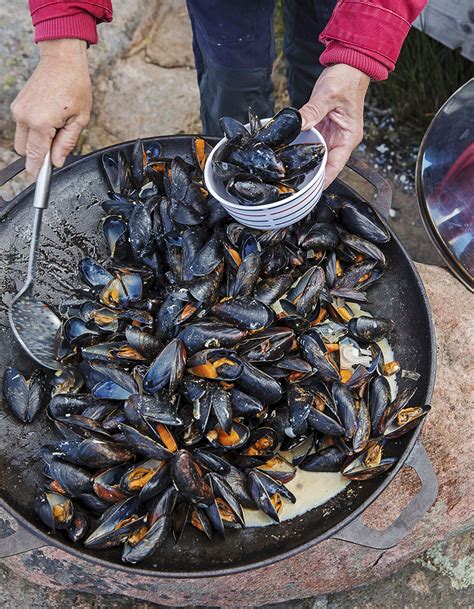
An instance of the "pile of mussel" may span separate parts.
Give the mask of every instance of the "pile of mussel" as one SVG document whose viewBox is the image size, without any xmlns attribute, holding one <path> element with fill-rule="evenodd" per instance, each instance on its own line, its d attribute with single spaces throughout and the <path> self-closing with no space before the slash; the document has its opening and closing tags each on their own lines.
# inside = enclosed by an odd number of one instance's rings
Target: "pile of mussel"
<svg viewBox="0 0 474 609">
<path fill-rule="evenodd" d="M 60 531 L 93 550 L 123 545 L 122 561 L 133 564 L 153 556 L 170 533 L 179 539 L 188 522 L 209 537 L 224 534 L 226 527 L 245 526 L 244 509 L 260 510 L 278 523 L 285 503 L 296 499 L 286 486 L 300 468 L 312 472 L 340 472 L 349 480 L 364 480 L 388 471 L 395 459 L 383 455 L 387 444 L 419 423 L 430 407 L 410 404 L 416 388 L 411 383 L 392 395 L 387 377 L 401 371 L 397 361 L 385 361 L 380 342 L 395 331 L 392 320 L 355 314 L 355 304 L 367 302 L 367 290 L 383 275 L 385 258 L 381 248 L 390 238 L 384 223 L 366 203 L 326 194 L 312 214 L 292 227 L 264 232 L 250 229 L 233 221 L 203 187 L 202 170 L 210 148 L 205 139 L 193 140 L 194 159 L 163 159 L 159 143 L 136 142 L 129 161 L 122 152 L 103 154 L 103 169 L 111 192 L 102 205 L 105 214 L 98 229 L 102 231 L 111 257 L 104 259 L 85 258 L 79 263 L 77 289 L 57 310 L 63 321 L 57 337 L 57 358 L 62 367 L 51 380 L 38 370 L 27 379 L 18 369 L 8 368 L 3 381 L 4 396 L 14 414 L 25 423 L 31 422 L 47 402 L 47 413 L 58 439 L 44 446 L 39 455 L 45 480 L 36 502 L 39 519 L 52 531 Z M 269 140 L 264 129 L 254 131 L 263 144 Z"/>
<path fill-rule="evenodd" d="M 319 166 L 324 156 L 325 146 L 321 143 L 292 143 L 300 133 L 303 120 L 298 110 L 289 107 L 283 109 L 264 125 L 253 111 L 249 108 L 249 130 L 239 121 L 231 117 L 222 117 L 219 122 L 227 141 L 217 149 L 212 162 L 212 169 L 216 178 L 223 181 L 227 191 L 239 204 L 252 206 L 271 203 L 285 198 L 295 193 L 307 174 Z"/>
</svg>

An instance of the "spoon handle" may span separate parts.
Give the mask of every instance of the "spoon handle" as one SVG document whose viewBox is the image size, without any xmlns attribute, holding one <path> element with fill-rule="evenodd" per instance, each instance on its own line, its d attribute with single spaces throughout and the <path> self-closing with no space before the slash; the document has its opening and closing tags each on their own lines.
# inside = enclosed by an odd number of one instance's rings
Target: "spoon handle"
<svg viewBox="0 0 474 609">
<path fill-rule="evenodd" d="M 51 151 L 49 150 L 46 155 L 37 177 L 34 196 L 33 207 L 39 209 L 45 209 L 48 207 L 50 188 L 52 170 L 51 155 Z"/>
</svg>

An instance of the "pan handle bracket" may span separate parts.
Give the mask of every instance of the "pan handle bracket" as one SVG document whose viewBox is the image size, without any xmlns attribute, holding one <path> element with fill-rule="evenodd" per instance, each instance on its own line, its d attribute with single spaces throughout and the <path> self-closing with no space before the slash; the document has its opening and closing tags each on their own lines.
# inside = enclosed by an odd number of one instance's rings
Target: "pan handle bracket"
<svg viewBox="0 0 474 609">
<path fill-rule="evenodd" d="M 45 542 L 22 525 L 11 515 L 4 501 L 0 499 L 0 558 L 5 558 L 13 556 L 35 549 L 45 546 Z"/>
<path fill-rule="evenodd" d="M 414 528 L 435 501 L 438 493 L 438 485 L 437 478 L 430 460 L 422 443 L 418 440 L 405 463 L 414 469 L 421 482 L 421 489 L 412 499 L 408 505 L 391 525 L 384 530 L 379 531 L 366 526 L 362 521 L 362 514 L 353 521 L 335 534 L 332 538 L 342 540 L 374 549 L 385 550 L 393 547 L 403 540 Z"/>
<path fill-rule="evenodd" d="M 392 201 L 392 191 L 389 183 L 374 169 L 367 163 L 361 159 L 357 158 L 351 156 L 346 165 L 349 169 L 363 178 L 371 184 L 376 190 L 374 200 L 370 203 L 375 210 L 386 220 L 388 220 Z"/>
</svg>

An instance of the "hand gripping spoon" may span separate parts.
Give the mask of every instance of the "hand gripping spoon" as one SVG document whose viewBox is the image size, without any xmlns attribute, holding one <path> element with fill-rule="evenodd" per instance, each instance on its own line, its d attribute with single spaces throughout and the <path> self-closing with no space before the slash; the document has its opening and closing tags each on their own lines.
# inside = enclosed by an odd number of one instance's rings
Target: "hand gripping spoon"
<svg viewBox="0 0 474 609">
<path fill-rule="evenodd" d="M 48 151 L 37 178 L 34 196 L 33 207 L 35 211 L 30 248 L 29 261 L 26 280 L 22 288 L 10 304 L 8 312 L 10 325 L 17 340 L 28 355 L 41 365 L 50 369 L 59 369 L 59 364 L 55 358 L 55 341 L 57 332 L 61 324 L 60 320 L 49 306 L 35 298 L 33 294 L 36 273 L 43 212 L 48 206 L 52 168 L 50 151 Z"/>
</svg>

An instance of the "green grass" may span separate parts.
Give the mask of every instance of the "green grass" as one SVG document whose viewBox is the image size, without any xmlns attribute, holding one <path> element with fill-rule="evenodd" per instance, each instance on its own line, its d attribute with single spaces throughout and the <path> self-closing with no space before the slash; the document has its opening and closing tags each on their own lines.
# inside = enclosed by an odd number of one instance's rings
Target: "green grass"
<svg viewBox="0 0 474 609">
<path fill-rule="evenodd" d="M 388 80 L 372 84 L 368 102 L 382 110 L 390 110 L 395 118 L 397 127 L 417 137 L 425 131 L 439 108 L 461 85 L 474 76 L 474 63 L 462 57 L 459 52 L 448 48 L 417 29 L 412 28 L 405 42 L 395 69 L 389 76 Z"/>
</svg>

